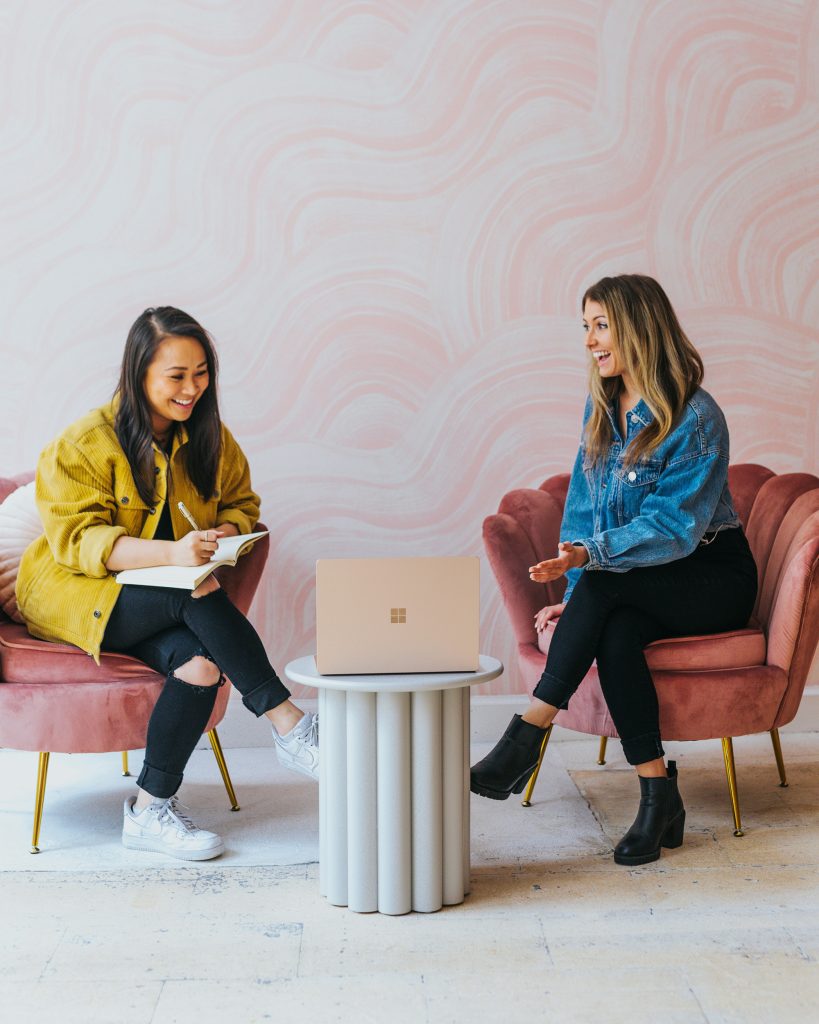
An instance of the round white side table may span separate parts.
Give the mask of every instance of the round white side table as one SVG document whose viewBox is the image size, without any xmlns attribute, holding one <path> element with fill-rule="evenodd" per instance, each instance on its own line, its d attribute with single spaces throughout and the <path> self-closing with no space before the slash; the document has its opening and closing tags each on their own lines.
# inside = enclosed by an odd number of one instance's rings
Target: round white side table
<svg viewBox="0 0 819 1024">
<path fill-rule="evenodd" d="M 358 911 L 400 915 L 410 911 L 431 912 L 462 902 L 470 886 L 469 799 L 470 686 L 496 678 L 504 670 L 500 660 L 482 655 L 477 672 L 463 672 L 328 676 L 318 674 L 313 655 L 288 662 L 284 673 L 290 680 L 319 690 L 320 742 L 320 890 L 330 903 Z"/>
</svg>

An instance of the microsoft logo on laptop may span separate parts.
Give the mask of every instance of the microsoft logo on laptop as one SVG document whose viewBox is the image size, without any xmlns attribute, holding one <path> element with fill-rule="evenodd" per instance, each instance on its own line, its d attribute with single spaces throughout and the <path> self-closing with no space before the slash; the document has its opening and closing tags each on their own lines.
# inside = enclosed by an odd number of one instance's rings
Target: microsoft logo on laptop
<svg viewBox="0 0 819 1024">
<path fill-rule="evenodd" d="M 406 624 L 406 608 L 391 608 L 390 613 L 390 620 L 391 624 Z"/>
</svg>

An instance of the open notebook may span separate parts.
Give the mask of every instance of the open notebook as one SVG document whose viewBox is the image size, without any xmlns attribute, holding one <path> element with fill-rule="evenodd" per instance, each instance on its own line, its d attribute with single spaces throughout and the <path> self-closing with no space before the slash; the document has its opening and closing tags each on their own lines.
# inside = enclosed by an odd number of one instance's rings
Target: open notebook
<svg viewBox="0 0 819 1024">
<path fill-rule="evenodd" d="M 180 566 L 166 565 L 124 570 L 116 573 L 116 581 L 120 584 L 155 586 L 194 590 L 216 569 L 222 565 L 235 565 L 240 555 L 256 540 L 266 535 L 269 531 L 262 531 L 243 535 L 224 537 L 218 540 L 217 549 L 208 563 L 195 566 Z"/>
</svg>

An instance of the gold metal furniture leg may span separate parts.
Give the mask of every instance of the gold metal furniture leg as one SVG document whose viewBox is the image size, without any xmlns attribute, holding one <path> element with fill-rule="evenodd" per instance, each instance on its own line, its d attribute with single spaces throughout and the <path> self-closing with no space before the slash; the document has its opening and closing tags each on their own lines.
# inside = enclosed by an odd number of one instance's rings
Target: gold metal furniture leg
<svg viewBox="0 0 819 1024">
<path fill-rule="evenodd" d="M 128 751 L 122 751 L 122 773 L 123 777 L 129 777 L 130 775 L 128 761 Z"/>
<path fill-rule="evenodd" d="M 770 732 L 775 757 L 780 779 L 780 787 L 787 788 L 788 786 L 778 729 L 774 727 Z"/>
<path fill-rule="evenodd" d="M 733 833 L 736 838 L 744 836 L 741 822 L 737 789 L 732 739 L 728 737 L 722 739 L 723 752 L 730 797 L 735 828 Z"/>
<path fill-rule="evenodd" d="M 607 736 L 601 736 L 600 741 L 599 752 L 597 764 L 602 766 L 606 764 L 605 757 L 607 745 Z"/>
<path fill-rule="evenodd" d="M 32 841 L 30 852 L 35 855 L 40 852 L 39 845 L 39 840 L 49 759 L 49 752 L 40 752 L 39 755 L 33 826 Z"/>
<path fill-rule="evenodd" d="M 522 802 L 522 807 L 527 807 L 531 806 L 531 797 L 541 766 L 553 727 L 551 723 L 547 729 L 541 745 L 538 761 L 536 766 L 530 777 Z"/>
<path fill-rule="evenodd" d="M 238 811 L 240 810 L 221 746 L 216 729 L 214 728 L 207 734 L 209 739 L 229 798 L 231 805 L 231 811 Z"/>
</svg>

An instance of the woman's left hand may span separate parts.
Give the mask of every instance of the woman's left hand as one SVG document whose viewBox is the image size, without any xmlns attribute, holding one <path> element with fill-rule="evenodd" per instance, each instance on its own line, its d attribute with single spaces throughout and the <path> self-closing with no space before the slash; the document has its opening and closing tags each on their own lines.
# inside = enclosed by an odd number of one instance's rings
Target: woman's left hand
<svg viewBox="0 0 819 1024">
<path fill-rule="evenodd" d="M 574 545 L 569 542 L 560 542 L 558 550 L 558 554 L 556 558 L 544 560 L 529 568 L 530 579 L 539 583 L 547 583 L 557 579 L 573 568 L 580 568 L 589 561 L 588 551 L 581 545 Z"/>
</svg>

